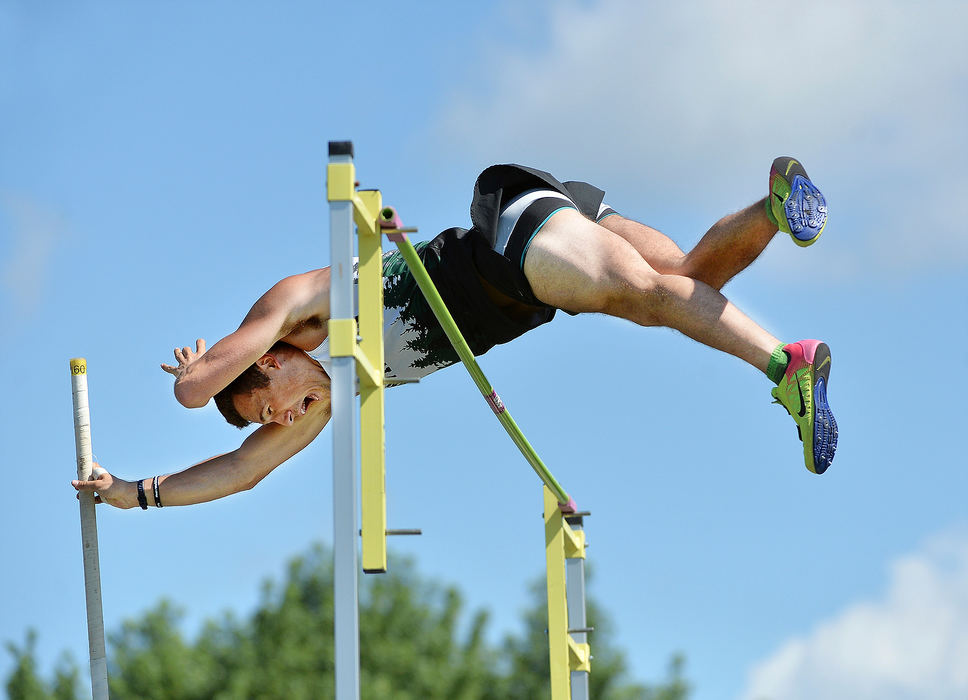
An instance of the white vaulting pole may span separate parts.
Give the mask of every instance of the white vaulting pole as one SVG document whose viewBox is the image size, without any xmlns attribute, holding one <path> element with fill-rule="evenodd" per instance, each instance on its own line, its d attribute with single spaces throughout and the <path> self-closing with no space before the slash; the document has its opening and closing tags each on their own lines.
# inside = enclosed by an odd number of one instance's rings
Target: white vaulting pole
<svg viewBox="0 0 968 700">
<path fill-rule="evenodd" d="M 99 567 L 98 544 L 94 496 L 93 492 L 81 492 L 79 496 L 82 545 L 93 700 L 105 700 L 109 698 Z M 88 398 L 87 367 L 85 358 L 75 358 L 70 360 L 72 384 L 75 441 L 77 460 L 77 479 L 86 481 L 91 479 L 93 466 Z"/>
</svg>

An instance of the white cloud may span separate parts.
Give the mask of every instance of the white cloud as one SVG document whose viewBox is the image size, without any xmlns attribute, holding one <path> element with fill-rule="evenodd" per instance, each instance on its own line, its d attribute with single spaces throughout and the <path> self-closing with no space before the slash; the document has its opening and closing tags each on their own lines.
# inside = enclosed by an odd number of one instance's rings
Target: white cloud
<svg viewBox="0 0 968 700">
<path fill-rule="evenodd" d="M 29 314 L 37 307 L 47 280 L 47 274 L 51 259 L 57 248 L 57 243 L 65 238 L 65 224 L 59 216 L 41 206 L 29 197 L 8 192 L 0 192 L 0 215 L 9 227 L 9 235 L 5 236 L 9 248 L 3 252 L 3 262 L 0 268 L 0 285 L 11 306 L 21 314 Z"/>
<path fill-rule="evenodd" d="M 547 42 L 547 49 L 522 48 L 496 38 L 483 49 L 480 73 L 454 92 L 437 130 L 484 159 L 528 161 L 600 178 L 612 190 L 621 182 L 629 196 L 640 190 L 662 206 L 702 206 L 711 189 L 718 207 L 726 194 L 736 208 L 751 199 L 750 182 L 765 179 L 764 166 L 774 154 L 791 153 L 804 159 L 832 199 L 832 214 L 863 228 L 867 239 L 851 240 L 843 254 L 868 267 L 873 260 L 887 270 L 926 263 L 961 266 L 968 263 L 968 207 L 956 193 L 968 186 L 968 174 L 962 164 L 968 157 L 968 56 L 963 47 L 962 28 L 968 24 L 968 5 L 952 2 L 859 1 L 788 4 L 751 0 L 656 4 L 625 0 L 605 0 L 595 3 L 560 2 L 549 5 L 546 25 L 531 30 Z"/>
<path fill-rule="evenodd" d="M 748 700 L 793 700 L 822 698 L 832 700 L 953 700 L 968 697 L 968 532 L 960 531 L 937 536 L 918 552 L 898 559 L 891 567 L 888 588 L 880 599 L 858 603 L 818 626 L 806 636 L 785 642 L 773 655 L 753 668 L 744 697 Z"/>
</svg>

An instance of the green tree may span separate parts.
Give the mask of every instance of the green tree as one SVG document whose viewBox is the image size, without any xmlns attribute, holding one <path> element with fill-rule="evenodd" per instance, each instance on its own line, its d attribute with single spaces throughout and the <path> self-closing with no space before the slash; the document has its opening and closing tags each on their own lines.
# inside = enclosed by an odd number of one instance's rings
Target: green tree
<svg viewBox="0 0 968 700">
<path fill-rule="evenodd" d="M 15 660 L 15 666 L 9 676 L 5 685 L 8 697 L 12 700 L 78 700 L 77 691 L 80 675 L 76 664 L 67 653 L 61 657 L 54 672 L 53 683 L 48 683 L 38 676 L 35 658 L 36 632 L 32 629 L 27 631 L 24 647 L 18 647 L 9 641 L 6 647 Z"/>
<path fill-rule="evenodd" d="M 179 629 L 183 611 L 165 600 L 136 620 L 125 621 L 118 632 L 109 635 L 109 675 L 112 700 L 326 700 L 333 697 L 333 579 L 330 553 L 319 547 L 290 563 L 284 581 L 264 586 L 261 603 L 249 619 L 240 621 L 230 614 L 208 621 L 194 642 L 186 641 Z M 463 601 L 457 589 L 421 580 L 410 561 L 391 560 L 391 575 L 364 578 L 360 596 L 361 685 L 368 700 L 530 700 L 549 696 L 548 657 L 543 584 L 534 586 L 532 603 L 524 613 L 523 635 L 507 635 L 497 647 L 487 644 L 487 613 L 477 610 L 464 625 Z M 591 693 L 594 700 L 686 700 L 690 689 L 682 676 L 682 657 L 673 658 L 666 681 L 652 686 L 628 682 L 624 655 L 607 644 L 609 621 L 597 605 L 589 603 L 588 620 L 594 627 Z M 68 657 L 61 660 L 50 683 L 38 676 L 35 660 L 36 633 L 29 631 L 24 647 L 6 644 L 16 663 L 6 683 L 9 700 L 76 700 L 81 697 L 78 666 Z"/>
<path fill-rule="evenodd" d="M 77 690 L 80 682 L 80 673 L 77 665 L 69 654 L 64 654 L 55 670 L 55 675 L 52 687 L 51 696 L 52 700 L 78 700 Z"/>
<path fill-rule="evenodd" d="M 587 600 L 586 615 L 589 626 L 595 630 L 589 635 L 593 656 L 589 690 L 590 700 L 687 700 L 691 688 L 681 675 L 685 663 L 682 655 L 676 655 L 670 663 L 668 681 L 654 685 L 632 683 L 627 680 L 627 665 L 624 654 L 607 642 L 611 635 L 612 622 L 602 608 L 593 600 Z M 520 637 L 508 635 L 503 644 L 510 669 L 495 700 L 527 700 L 549 696 L 549 653 L 547 635 L 547 616 L 545 582 L 540 579 L 531 586 L 531 604 L 524 614 L 524 634 Z M 586 580 L 591 581 L 592 570 L 586 570 Z"/>
<path fill-rule="evenodd" d="M 35 658 L 35 650 L 37 635 L 35 629 L 27 630 L 25 643 L 23 647 L 18 647 L 11 642 L 7 642 L 6 647 L 15 660 L 15 666 L 5 684 L 8 696 L 12 700 L 50 700 L 52 696 L 47 684 L 37 674 Z"/>
<path fill-rule="evenodd" d="M 691 687 L 682 675 L 685 663 L 684 655 L 675 654 L 669 663 L 667 680 L 657 685 L 645 687 L 642 700 L 687 700 Z"/>
<path fill-rule="evenodd" d="M 213 679 L 211 656 L 197 651 L 193 646 L 185 642 L 178 629 L 178 623 L 183 613 L 168 601 L 162 600 L 154 610 L 150 610 L 138 621 L 124 621 L 120 632 L 109 636 L 112 653 L 109 657 L 109 685 L 111 698 L 156 698 L 160 700 L 203 700 L 213 697 L 210 693 Z"/>
</svg>

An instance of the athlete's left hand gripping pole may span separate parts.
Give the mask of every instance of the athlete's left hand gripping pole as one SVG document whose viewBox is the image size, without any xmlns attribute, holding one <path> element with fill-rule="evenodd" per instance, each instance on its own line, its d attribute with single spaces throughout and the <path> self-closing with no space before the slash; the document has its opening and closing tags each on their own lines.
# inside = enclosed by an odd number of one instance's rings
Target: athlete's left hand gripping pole
<svg viewBox="0 0 968 700">
<path fill-rule="evenodd" d="M 92 687 L 93 700 L 107 700 L 109 696 L 99 568 L 98 543 L 94 496 L 93 491 L 79 492 L 81 530 Z M 84 481 L 91 480 L 93 470 L 86 362 L 85 358 L 75 358 L 70 360 L 72 383 L 75 440 L 77 463 L 77 478 Z"/>
</svg>

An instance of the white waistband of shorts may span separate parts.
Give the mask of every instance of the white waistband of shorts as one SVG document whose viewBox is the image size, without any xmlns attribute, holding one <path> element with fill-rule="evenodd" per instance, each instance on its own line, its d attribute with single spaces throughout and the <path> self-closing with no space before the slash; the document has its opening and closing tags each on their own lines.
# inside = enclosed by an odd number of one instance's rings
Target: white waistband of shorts
<svg viewBox="0 0 968 700">
<path fill-rule="evenodd" d="M 572 200 L 557 191 L 548 189 L 533 189 L 525 192 L 512 199 L 499 215 L 497 236 L 494 249 L 504 255 L 511 233 L 521 216 L 530 205 L 539 199 L 546 198 L 556 198 L 573 205 Z"/>
</svg>

